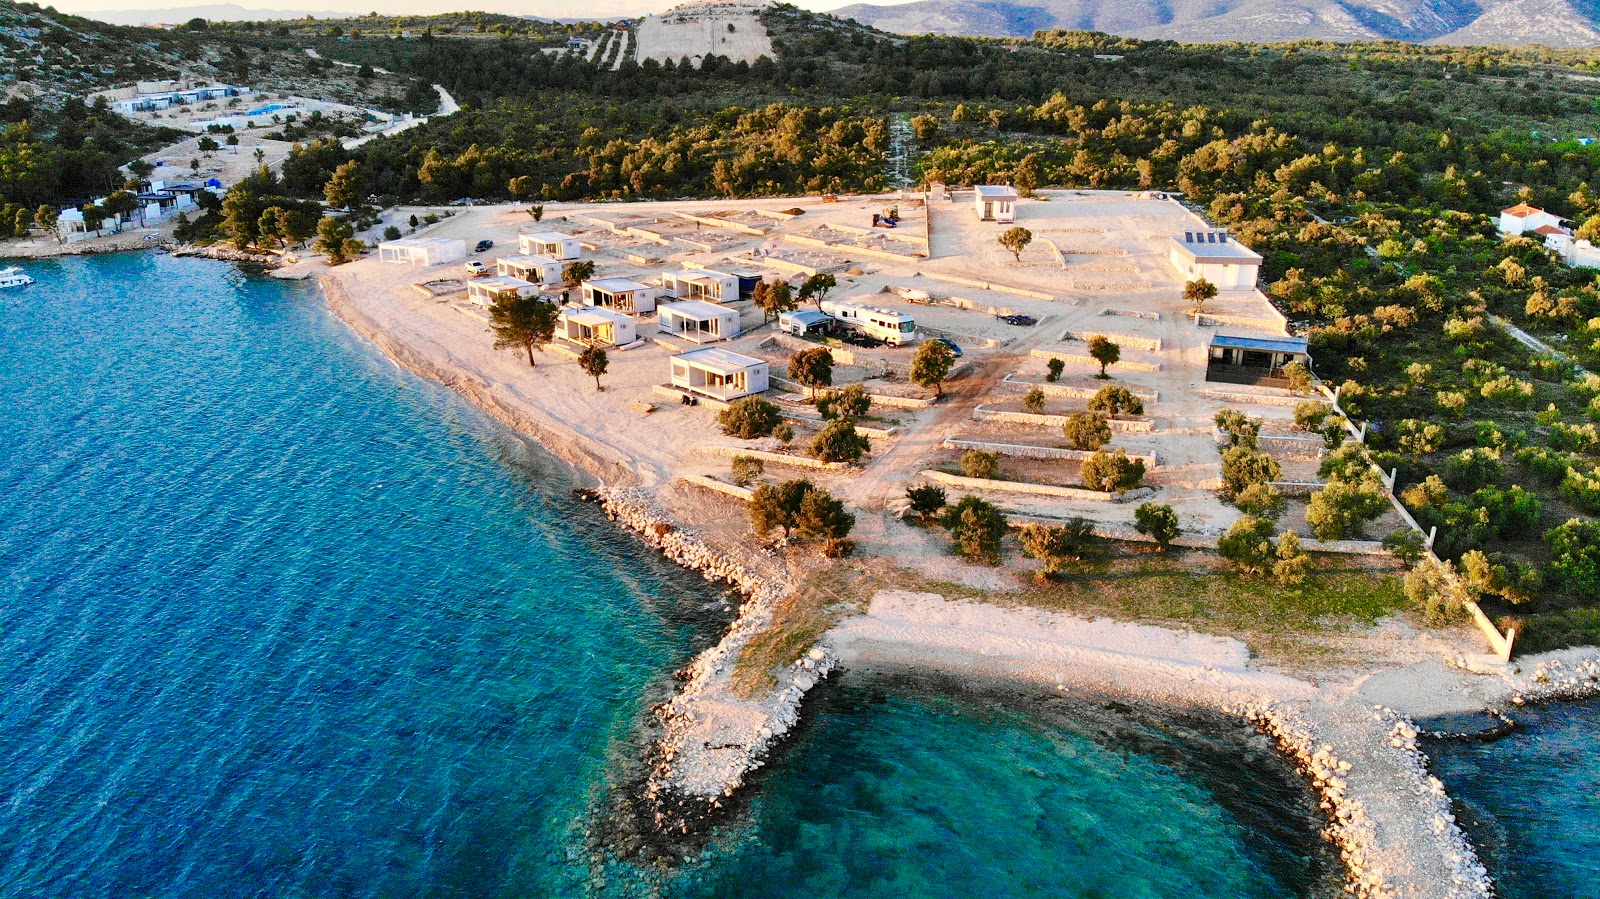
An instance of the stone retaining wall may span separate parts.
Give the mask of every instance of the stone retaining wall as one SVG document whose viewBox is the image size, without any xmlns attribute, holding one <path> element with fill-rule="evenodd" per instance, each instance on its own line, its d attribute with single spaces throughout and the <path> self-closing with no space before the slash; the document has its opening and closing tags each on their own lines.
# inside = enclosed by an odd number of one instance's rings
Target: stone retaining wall
<svg viewBox="0 0 1600 899">
<path fill-rule="evenodd" d="M 975 478 L 970 478 L 930 469 L 921 472 L 921 476 L 932 481 L 969 490 L 980 490 L 1009 492 L 1058 497 L 1097 502 L 1112 502 L 1117 500 L 1114 494 L 1080 488 Z"/>
<path fill-rule="evenodd" d="M 1063 353 L 1040 349 L 1030 350 L 1030 356 L 1043 359 L 1060 359 L 1067 364 L 1080 365 L 1097 368 L 1101 365 L 1098 361 L 1087 355 Z M 1159 362 L 1146 362 L 1127 360 L 1120 360 L 1112 364 L 1129 371 L 1152 372 L 1159 372 L 1163 370 L 1163 365 Z"/>
<path fill-rule="evenodd" d="M 684 482 L 708 489 L 748 502 L 753 494 L 752 490 L 702 475 L 689 474 L 679 478 Z"/>
<path fill-rule="evenodd" d="M 1057 396 L 1090 399 L 1098 392 L 1099 388 L 1088 388 L 1045 382 L 1038 382 L 1022 380 L 1016 377 L 1015 372 L 1005 376 L 1000 383 L 1008 388 L 1025 392 L 1037 386 L 1046 396 Z M 1147 403 L 1159 402 L 1159 391 L 1138 390 L 1128 386 L 1131 393 Z"/>
<path fill-rule="evenodd" d="M 1066 448 L 1011 444 L 946 438 L 943 443 L 944 449 L 959 450 L 974 449 L 1009 457 L 1021 458 L 1084 461 L 1094 456 L 1095 452 Z M 1158 466 L 1157 456 L 1150 454 L 1128 453 L 1129 458 L 1144 461 L 1148 471 L 1154 471 Z M 1117 448 L 1108 446 L 1106 448 L 1109 453 Z"/>
<path fill-rule="evenodd" d="M 1160 352 L 1162 348 L 1162 339 L 1100 331 L 1079 333 L 1068 331 L 1063 333 L 1062 340 L 1084 342 L 1095 336 L 1103 336 L 1122 346 L 1128 346 L 1151 352 Z"/>
<path fill-rule="evenodd" d="M 991 409 L 981 404 L 975 408 L 973 418 L 982 421 L 994 421 L 1050 427 L 1059 429 L 1065 427 L 1069 416 L 1041 414 L 1017 411 Z M 1127 420 L 1111 418 L 1106 420 L 1112 431 L 1126 433 L 1151 433 L 1155 431 L 1155 424 L 1149 421 Z"/>
<path fill-rule="evenodd" d="M 722 445 L 708 445 L 699 448 L 701 452 L 727 457 L 750 456 L 761 460 L 766 463 L 817 470 L 836 471 L 846 470 L 851 467 L 846 463 L 826 462 L 814 458 Z"/>
</svg>

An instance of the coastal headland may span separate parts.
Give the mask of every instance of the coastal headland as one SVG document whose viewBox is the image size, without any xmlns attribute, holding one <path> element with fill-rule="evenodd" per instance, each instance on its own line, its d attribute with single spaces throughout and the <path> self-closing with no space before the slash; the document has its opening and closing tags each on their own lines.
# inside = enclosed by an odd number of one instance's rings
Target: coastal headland
<svg viewBox="0 0 1600 899">
<path fill-rule="evenodd" d="M 962 204 L 897 197 L 547 207 L 538 225 L 519 207 L 462 210 L 425 233 L 515 247 L 518 231 L 555 230 L 578 235 L 603 276 L 648 279 L 669 271 L 719 266 L 781 280 L 808 269 L 835 272 L 840 296 L 913 312 L 927 332 L 947 335 L 967 350 L 941 401 L 905 381 L 906 351 L 835 352 L 835 382 L 862 383 L 873 396 L 873 451 L 862 464 L 838 468 L 813 466 L 771 437 L 745 442 L 720 434 L 711 403 L 689 405 L 668 394 L 668 358 L 694 346 L 640 322 L 641 344 L 613 350 L 601 392 L 569 348 L 553 344 L 530 367 L 524 354 L 494 350 L 485 310 L 465 301 L 459 265 L 416 268 L 365 259 L 332 269 L 307 261 L 278 272 L 287 277 L 316 276 L 333 310 L 405 369 L 438 380 L 588 475 L 609 517 L 681 564 L 736 587 L 746 598 L 723 639 L 680 672 L 678 693 L 656 711 L 660 725 L 642 791 L 663 830 L 688 830 L 702 813 L 729 802 L 799 721 L 806 692 L 836 669 L 891 664 L 1035 683 L 1041 688 L 1219 710 L 1257 725 L 1302 769 L 1328 815 L 1327 836 L 1341 847 L 1351 893 L 1364 896 L 1471 897 L 1492 895 L 1493 885 L 1417 746 L 1417 719 L 1593 691 L 1600 678 L 1595 652 L 1572 651 L 1469 671 L 1482 645 L 1468 625 L 1426 628 L 1402 614 L 1309 631 L 1310 636 L 1277 642 L 1251 622 L 1116 622 L 1092 604 L 1081 610 L 1035 607 L 1028 601 L 1032 562 L 991 569 L 954 559 L 940 534 L 906 519 L 902 493 L 951 461 L 951 444 L 1044 445 L 1034 424 L 984 416 L 1015 404 L 1015 384 L 1043 385 L 1044 360 L 1092 329 L 1123 335 L 1128 371 L 1113 370 L 1118 382 L 1151 398 L 1147 432 L 1130 428 L 1117 444 L 1157 459 L 1147 490 L 1175 508 L 1201 553 L 1238 515 L 1216 499 L 1215 411 L 1244 402 L 1273 429 L 1290 411 L 1275 394 L 1241 388 L 1220 394 L 1202 379 L 1209 333 L 1185 316 L 1163 243 L 1202 220 L 1173 202 L 1129 194 L 1056 192 L 1028 206 L 1028 224 L 1051 245 L 1013 260 Z M 854 557 L 831 561 L 802 543 L 767 545 L 753 539 L 726 465 L 740 451 L 764 453 L 769 481 L 804 476 L 845 499 L 857 519 Z M 1013 524 L 1085 514 L 1107 542 L 1132 539 L 1132 503 L 952 482 L 964 491 L 1004 497 Z M 776 377 L 794 347 L 747 304 L 735 304 L 745 333 L 723 345 L 770 362 Z M 1214 314 L 1266 328 L 1271 307 L 1254 291 L 1222 297 Z M 888 239 L 854 225 L 888 204 L 899 204 L 912 240 Z M 814 415 L 794 385 L 775 377 L 779 406 L 798 429 L 815 428 Z M 1322 545 L 1307 545 L 1356 566 L 1374 554 L 1368 547 Z M 1067 413 L 1076 377 L 1058 381 Z M 1032 326 L 1010 326 L 1001 315 L 1032 316 Z M 1332 654 L 1306 653 L 1309 642 L 1333 646 Z"/>
</svg>

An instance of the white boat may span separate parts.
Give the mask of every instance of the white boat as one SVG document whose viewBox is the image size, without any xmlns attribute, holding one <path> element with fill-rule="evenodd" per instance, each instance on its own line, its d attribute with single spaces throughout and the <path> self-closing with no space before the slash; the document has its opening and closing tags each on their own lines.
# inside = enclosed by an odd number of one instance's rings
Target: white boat
<svg viewBox="0 0 1600 899">
<path fill-rule="evenodd" d="M 34 279 L 16 266 L 11 266 L 0 269 L 0 288 L 18 287 L 34 284 Z"/>
</svg>

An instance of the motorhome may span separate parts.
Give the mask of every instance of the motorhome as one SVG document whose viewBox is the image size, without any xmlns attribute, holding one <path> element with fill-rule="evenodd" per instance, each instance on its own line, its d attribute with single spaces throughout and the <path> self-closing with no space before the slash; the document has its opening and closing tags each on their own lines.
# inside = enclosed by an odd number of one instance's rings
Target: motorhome
<svg viewBox="0 0 1600 899">
<path fill-rule="evenodd" d="M 914 317 L 908 314 L 850 302 L 824 301 L 821 306 L 822 312 L 833 319 L 846 329 L 854 330 L 892 345 L 904 345 L 914 343 L 918 338 Z"/>
</svg>

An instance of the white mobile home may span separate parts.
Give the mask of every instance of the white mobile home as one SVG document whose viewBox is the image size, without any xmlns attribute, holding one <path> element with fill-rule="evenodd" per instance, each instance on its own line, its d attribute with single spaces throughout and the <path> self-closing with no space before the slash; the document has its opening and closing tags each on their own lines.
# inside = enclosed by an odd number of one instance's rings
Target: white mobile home
<svg viewBox="0 0 1600 899">
<path fill-rule="evenodd" d="M 655 311 L 657 293 L 656 289 L 626 278 L 606 278 L 582 283 L 582 301 L 584 305 L 607 308 L 617 312 L 633 314 Z"/>
<path fill-rule="evenodd" d="M 1015 221 L 1015 205 L 1018 199 L 1018 192 L 1014 187 L 1002 185 L 980 185 L 975 188 L 975 210 L 980 221 L 994 221 L 1002 223 L 1011 223 Z"/>
<path fill-rule="evenodd" d="M 1171 240 L 1170 261 L 1181 277 L 1187 280 L 1204 279 L 1222 290 L 1253 288 L 1257 281 L 1263 256 L 1233 239 L 1226 229 L 1196 229 L 1185 231 L 1182 237 Z"/>
<path fill-rule="evenodd" d="M 484 307 L 489 307 L 503 297 L 513 294 L 524 297 L 535 295 L 539 290 L 538 285 L 518 278 L 492 276 L 467 281 L 467 293 L 469 301 Z"/>
<path fill-rule="evenodd" d="M 661 284 L 664 294 L 680 300 L 692 300 L 719 303 L 733 302 L 739 299 L 740 285 L 738 276 L 706 269 L 670 273 L 663 275 Z"/>
<path fill-rule="evenodd" d="M 625 346 L 637 340 L 636 324 L 634 319 L 630 316 L 599 307 L 587 307 L 582 309 L 569 309 L 561 312 L 558 325 L 558 335 L 571 342 L 587 346 Z"/>
<path fill-rule="evenodd" d="M 769 387 L 769 364 L 762 360 L 738 354 L 722 348 L 702 348 L 671 357 L 671 386 L 720 400 L 729 401 L 764 392 Z"/>
<path fill-rule="evenodd" d="M 581 254 L 581 245 L 578 238 L 558 232 L 535 232 L 518 235 L 519 252 L 524 255 L 535 255 L 561 261 L 577 260 Z"/>
<path fill-rule="evenodd" d="M 660 333 L 683 338 L 696 343 L 709 343 L 733 338 L 741 332 L 739 311 L 733 308 L 696 300 L 688 300 L 672 303 L 664 303 L 657 308 Z"/>
<path fill-rule="evenodd" d="M 514 255 L 499 258 L 496 263 L 496 273 L 501 276 L 518 278 L 540 284 L 557 284 L 563 282 L 561 273 L 563 266 L 560 261 L 539 255 Z"/>
<path fill-rule="evenodd" d="M 379 243 L 379 257 L 382 262 L 430 266 L 459 261 L 467 256 L 465 240 L 444 238 L 407 238 Z"/>
<path fill-rule="evenodd" d="M 821 306 L 822 312 L 847 329 L 857 331 L 892 345 L 903 345 L 913 343 L 918 339 L 914 317 L 909 314 L 850 302 L 834 301 L 824 301 Z"/>
</svg>

